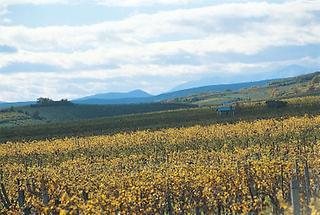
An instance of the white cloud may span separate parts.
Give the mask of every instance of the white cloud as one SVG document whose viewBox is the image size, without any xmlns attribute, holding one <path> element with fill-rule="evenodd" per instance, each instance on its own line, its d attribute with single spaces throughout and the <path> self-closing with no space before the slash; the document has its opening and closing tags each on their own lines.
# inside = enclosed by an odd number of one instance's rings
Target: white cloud
<svg viewBox="0 0 320 215">
<path fill-rule="evenodd" d="M 320 35 L 319 24 L 309 11 L 320 10 L 320 3 L 308 3 L 299 1 L 282 4 L 252 3 L 240 4 L 226 4 L 193 9 L 180 10 L 146 15 L 147 14 L 137 15 L 121 21 L 113 22 L 108 22 L 87 26 L 72 27 L 68 26 L 62 26 L 31 28 L 20 26 L 0 26 L 0 44 L 7 44 L 18 48 L 22 52 L 9 56 L 0 57 L 0 66 L 12 61 L 43 62 L 47 62 L 64 67 L 74 66 L 80 62 L 90 65 L 98 64 L 115 60 L 120 62 L 147 61 L 158 55 L 168 55 L 183 52 L 201 55 L 212 52 L 254 54 L 264 49 L 275 46 L 300 45 L 320 43 Z M 237 22 L 234 20 L 235 30 L 224 30 L 224 22 L 228 17 L 237 20 L 244 25 L 244 29 L 236 29 Z M 243 17 L 261 17 L 263 21 L 242 20 Z"/>
<path fill-rule="evenodd" d="M 79 93 L 67 93 L 66 89 L 58 91 L 62 95 L 74 98 L 83 94 L 88 94 L 104 90 L 138 88 L 139 84 L 151 92 L 158 92 L 169 89 L 180 82 L 189 81 L 201 75 L 214 74 L 214 71 L 236 73 L 268 68 L 269 64 L 251 64 L 240 62 L 225 65 L 218 62 L 201 61 L 202 65 L 192 66 L 181 63 L 177 65 L 156 64 L 155 59 L 161 60 L 161 56 L 169 56 L 187 54 L 201 58 L 212 53 L 228 54 L 232 53 L 250 55 L 254 55 L 271 48 L 298 45 L 320 44 L 320 34 L 319 21 L 320 1 L 289 1 L 280 4 L 261 2 L 231 3 L 209 5 L 204 7 L 163 11 L 151 14 L 138 14 L 119 21 L 109 21 L 91 25 L 77 26 L 51 26 L 34 28 L 22 26 L 0 26 L 0 43 L 18 48 L 18 53 L 0 54 L 0 68 L 17 63 L 44 63 L 73 71 L 67 72 L 36 73 L 19 71 L 11 74 L 0 74 L 0 90 L 6 89 L 10 86 L 23 86 L 27 89 L 24 95 L 8 92 L 6 98 L 0 96 L 0 100 L 12 100 L 16 97 L 27 99 L 33 98 L 42 93 L 47 94 L 52 97 L 57 93 L 56 84 L 61 83 L 66 86 L 77 88 Z M 136 6 L 148 4 L 184 4 L 197 1 L 191 0 L 160 0 L 156 1 L 146 0 L 126 0 L 122 1 L 108 0 L 94 1 L 100 4 L 131 6 Z M 68 1 L 56 0 L 0 0 L 0 17 L 3 10 L 3 16 L 8 5 L 27 3 L 34 4 L 65 3 L 80 3 L 81 0 Z M 115 64 L 120 68 L 104 70 L 100 69 L 82 70 L 81 66 L 94 67 L 106 64 Z M 76 79 L 88 80 L 83 87 L 77 85 Z M 159 77 L 159 80 L 148 83 L 153 77 Z M 163 80 L 168 77 L 173 80 L 167 83 Z M 122 77 L 122 83 L 112 80 Z M 110 83 L 108 86 L 97 79 Z"/>
</svg>

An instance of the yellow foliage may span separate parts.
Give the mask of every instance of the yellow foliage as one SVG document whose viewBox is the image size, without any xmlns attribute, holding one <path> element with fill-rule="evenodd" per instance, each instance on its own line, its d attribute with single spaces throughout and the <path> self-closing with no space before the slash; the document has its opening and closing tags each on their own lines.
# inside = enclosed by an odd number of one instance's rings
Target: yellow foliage
<svg viewBox="0 0 320 215">
<path fill-rule="evenodd" d="M 36 214 L 79 214 L 162 214 L 171 212 L 178 213 L 215 213 L 219 210 L 225 213 L 243 213 L 279 210 L 287 211 L 291 210 L 288 203 L 289 185 L 293 168 L 297 160 L 300 168 L 299 175 L 302 179 L 304 163 L 308 162 L 311 179 L 311 189 L 315 189 L 315 179 L 320 171 L 320 149 L 319 134 L 320 116 L 309 117 L 305 116 L 278 120 L 274 119 L 220 125 L 196 126 L 185 128 L 173 128 L 156 131 L 142 131 L 120 134 L 78 138 L 79 137 L 40 141 L 0 144 L 0 165 L 3 173 L 2 181 L 10 198 L 16 198 L 19 188 L 25 192 L 25 204 L 23 209 L 14 201 L 9 209 L 1 202 L 0 209 L 2 213 L 19 213 L 26 207 Z M 46 191 L 49 199 L 48 206 L 43 202 Z"/>
</svg>

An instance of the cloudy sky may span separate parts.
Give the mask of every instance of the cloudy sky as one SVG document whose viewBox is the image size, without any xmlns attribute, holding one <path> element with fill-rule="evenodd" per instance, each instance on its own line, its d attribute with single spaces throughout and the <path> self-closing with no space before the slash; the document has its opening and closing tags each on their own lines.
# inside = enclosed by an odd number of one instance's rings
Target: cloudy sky
<svg viewBox="0 0 320 215">
<path fill-rule="evenodd" d="M 0 0 L 0 101 L 13 101 L 32 100 L 43 95 L 55 99 L 66 98 L 70 99 L 97 93 L 115 91 L 128 91 L 140 88 L 154 94 L 167 91 L 179 85 L 197 80 L 209 80 L 214 84 L 286 76 L 285 68 L 293 68 L 302 73 L 320 67 L 320 0 L 283 1 L 277 0 L 272 1 L 184 0 Z"/>
</svg>

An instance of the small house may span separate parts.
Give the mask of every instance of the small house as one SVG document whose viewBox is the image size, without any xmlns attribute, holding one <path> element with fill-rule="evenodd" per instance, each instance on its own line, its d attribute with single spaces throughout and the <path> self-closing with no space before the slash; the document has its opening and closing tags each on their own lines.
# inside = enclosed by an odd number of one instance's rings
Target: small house
<svg viewBox="0 0 320 215">
<path fill-rule="evenodd" d="M 217 113 L 218 116 L 227 115 L 233 115 L 234 117 L 235 112 L 235 108 L 231 106 L 227 107 L 228 106 L 222 106 L 224 107 L 219 107 L 216 109 Z"/>
</svg>

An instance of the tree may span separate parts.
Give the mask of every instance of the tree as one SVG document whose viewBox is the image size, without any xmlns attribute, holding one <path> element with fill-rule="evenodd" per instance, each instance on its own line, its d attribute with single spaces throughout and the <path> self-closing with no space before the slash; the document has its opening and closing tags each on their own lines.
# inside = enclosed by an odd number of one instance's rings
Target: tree
<svg viewBox="0 0 320 215">
<path fill-rule="evenodd" d="M 42 98 L 38 98 L 37 101 L 36 106 L 51 106 L 68 105 L 72 105 L 74 104 L 70 101 L 66 99 L 62 99 L 58 101 L 55 101 L 51 99 L 47 98 L 46 98 L 40 97 Z"/>
<path fill-rule="evenodd" d="M 287 106 L 288 102 L 279 100 L 269 100 L 265 102 L 268 108 L 282 108 Z"/>
<path fill-rule="evenodd" d="M 44 105 L 46 105 L 54 103 L 54 101 L 48 98 L 45 98 L 41 97 L 37 99 L 37 104 Z"/>
</svg>

